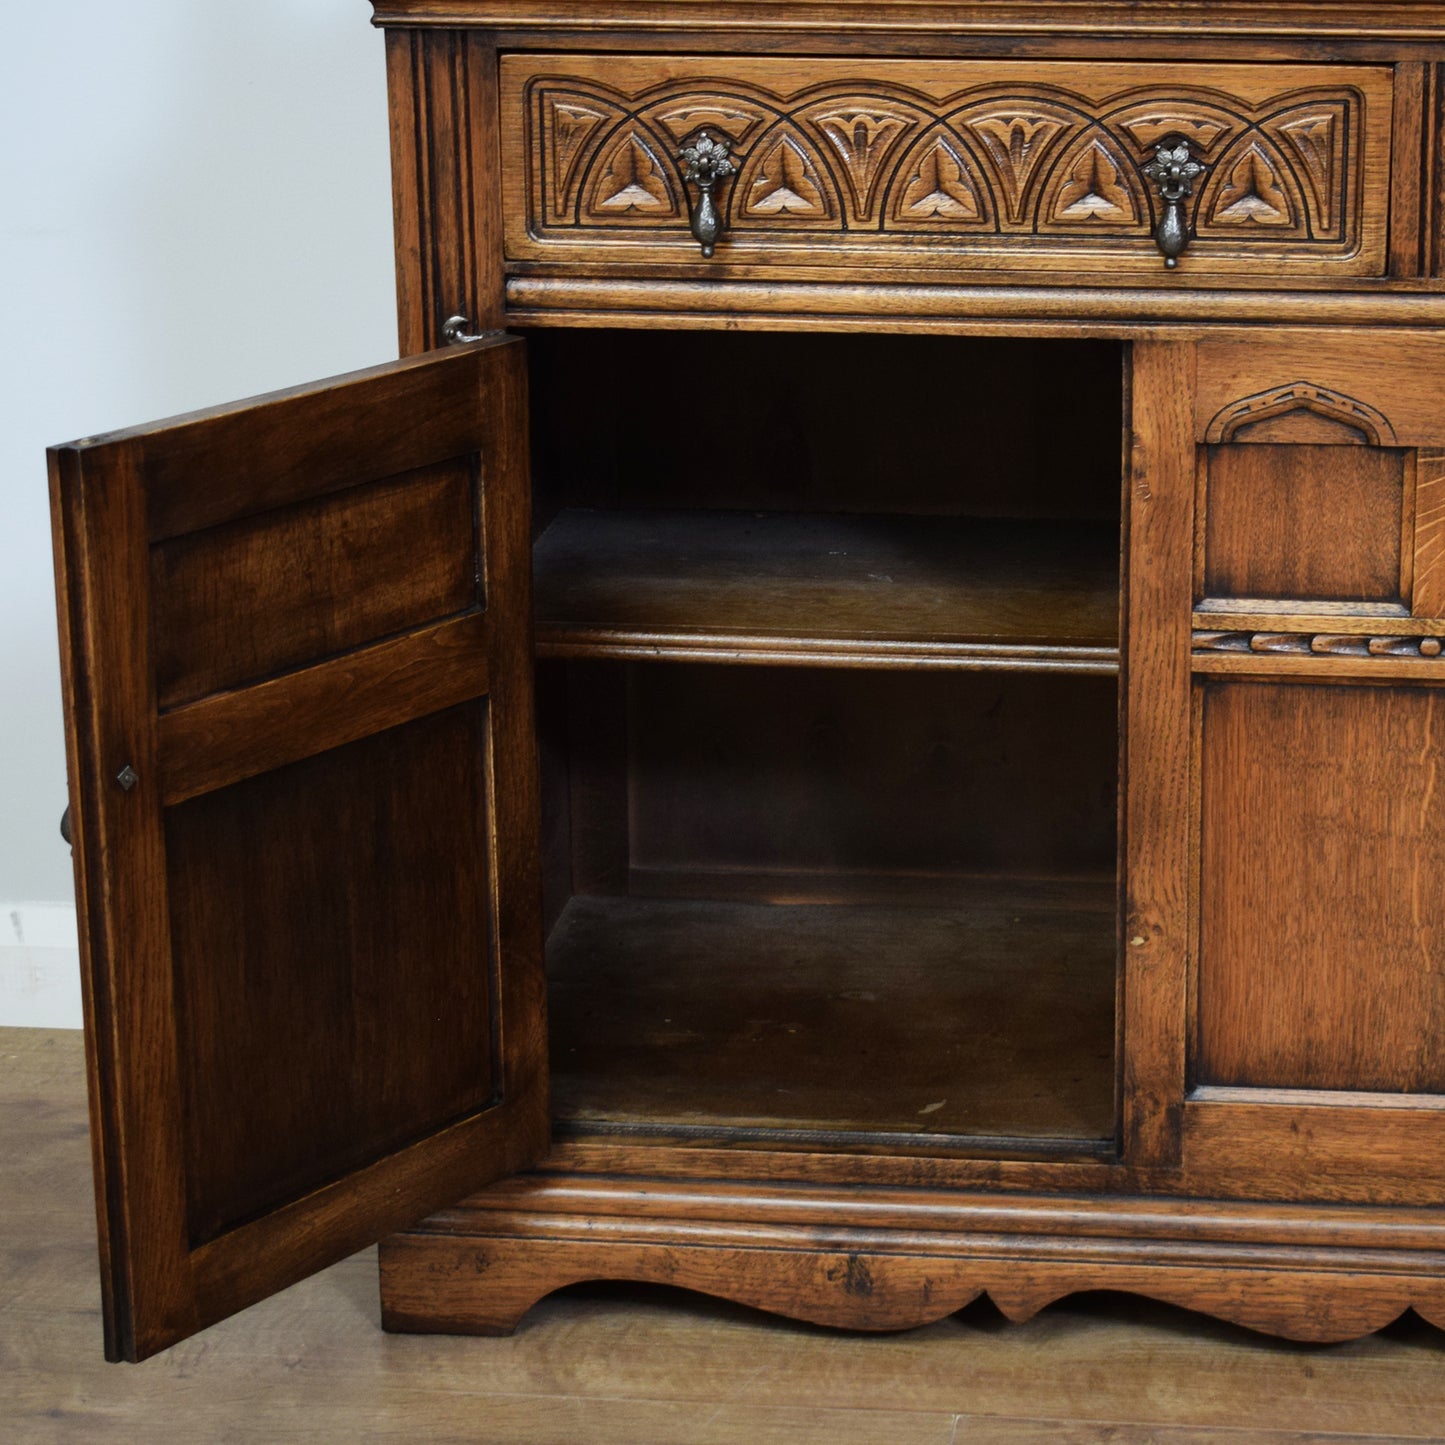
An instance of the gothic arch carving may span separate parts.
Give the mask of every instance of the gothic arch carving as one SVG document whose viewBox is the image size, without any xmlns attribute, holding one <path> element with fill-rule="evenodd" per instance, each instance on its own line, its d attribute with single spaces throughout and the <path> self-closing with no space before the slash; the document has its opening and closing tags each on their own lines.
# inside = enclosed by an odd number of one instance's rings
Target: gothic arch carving
<svg viewBox="0 0 1445 1445">
<path fill-rule="evenodd" d="M 1386 417 L 1376 409 L 1344 393 L 1302 380 L 1244 397 L 1219 410 L 1206 429 L 1205 442 L 1215 444 L 1247 440 L 1240 434 L 1294 413 L 1310 414 L 1339 429 L 1342 434 L 1330 439 L 1328 432 L 1308 438 L 1387 447 L 1397 445 L 1394 429 Z M 1258 434 L 1248 440 L 1267 441 L 1300 440 L 1283 436 L 1276 427 L 1269 435 Z"/>
<path fill-rule="evenodd" d="M 886 206 L 889 230 L 940 229 L 996 230 L 996 203 L 975 157 L 957 134 L 944 125 L 934 125 L 917 140 L 896 168 Z"/>
</svg>

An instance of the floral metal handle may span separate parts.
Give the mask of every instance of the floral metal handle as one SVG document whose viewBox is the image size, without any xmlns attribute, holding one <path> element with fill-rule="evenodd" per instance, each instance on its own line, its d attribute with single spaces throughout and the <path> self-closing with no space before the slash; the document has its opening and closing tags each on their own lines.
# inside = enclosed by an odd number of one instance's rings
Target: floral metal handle
<svg viewBox="0 0 1445 1445">
<path fill-rule="evenodd" d="M 693 236 L 699 242 L 704 258 L 712 257 L 721 228 L 721 219 L 713 198 L 713 190 L 717 183 L 734 174 L 735 167 L 729 156 L 730 144 L 726 139 L 714 140 L 703 130 L 692 144 L 683 147 L 677 157 L 685 166 L 684 179 L 698 186 L 698 197 L 691 210 L 690 225 Z"/>
<path fill-rule="evenodd" d="M 1143 174 L 1154 182 L 1164 205 L 1164 211 L 1155 232 L 1155 241 L 1163 254 L 1165 267 L 1173 270 L 1192 238 L 1184 212 L 1184 201 L 1193 194 L 1194 183 L 1206 169 L 1205 165 L 1192 157 L 1188 140 L 1178 138 L 1175 144 L 1163 143 L 1156 147 L 1155 158 L 1142 167 Z"/>
</svg>

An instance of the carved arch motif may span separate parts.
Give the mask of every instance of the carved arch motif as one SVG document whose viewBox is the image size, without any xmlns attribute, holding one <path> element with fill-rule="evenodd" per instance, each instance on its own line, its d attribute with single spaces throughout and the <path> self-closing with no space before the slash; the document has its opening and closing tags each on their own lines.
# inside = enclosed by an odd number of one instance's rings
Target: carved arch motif
<svg viewBox="0 0 1445 1445">
<path fill-rule="evenodd" d="M 680 179 L 666 152 L 652 136 L 636 124 L 623 124 L 602 147 L 591 168 L 591 182 L 586 191 L 586 206 L 590 214 L 609 220 L 629 220 L 637 216 L 671 219 L 682 215 Z"/>
<path fill-rule="evenodd" d="M 534 220 L 549 228 L 600 226 L 684 230 L 688 198 L 675 152 L 702 128 L 729 140 L 739 171 L 718 197 L 730 223 L 749 232 L 869 231 L 902 237 L 953 230 L 986 235 L 1045 233 L 1057 238 L 1106 236 L 1150 246 L 1157 202 L 1138 171 L 1162 138 L 1183 135 L 1210 167 L 1192 218 L 1199 242 L 1346 242 L 1355 187 L 1351 130 L 1360 120 L 1358 99 L 1350 89 L 1295 92 L 1255 107 L 1214 88 L 1138 86 L 1100 101 L 1040 82 L 1025 89 L 978 85 L 941 100 L 883 81 L 827 83 L 786 95 L 752 83 L 682 78 L 628 96 L 597 81 L 538 79 L 530 92 L 531 155 L 540 175 Z"/>
<path fill-rule="evenodd" d="M 787 229 L 824 227 L 830 229 L 839 225 L 842 215 L 840 191 L 817 145 L 799 126 L 785 123 L 764 133 L 741 164 L 731 191 L 731 219 L 734 224 L 761 222 L 771 225 L 788 222 Z"/>
<path fill-rule="evenodd" d="M 1366 445 L 1387 447 L 1397 445 L 1395 431 L 1387 418 L 1376 409 L 1344 393 L 1300 379 L 1287 385 L 1251 395 L 1230 403 L 1213 417 L 1205 431 L 1205 442 L 1219 444 L 1242 439 L 1239 433 L 1295 412 L 1311 413 L 1355 435 L 1337 439 Z M 1277 440 L 1275 436 L 1260 436 L 1259 440 Z"/>
<path fill-rule="evenodd" d="M 957 133 L 942 125 L 933 125 L 914 144 L 894 171 L 885 212 L 885 227 L 891 230 L 936 229 L 996 230 L 994 199 L 974 157 Z"/>
<path fill-rule="evenodd" d="M 1039 229 L 1072 229 L 1085 226 L 1104 231 L 1135 230 L 1151 213 L 1136 163 L 1102 127 L 1091 127 L 1071 145 L 1046 183 L 1039 207 Z"/>
</svg>

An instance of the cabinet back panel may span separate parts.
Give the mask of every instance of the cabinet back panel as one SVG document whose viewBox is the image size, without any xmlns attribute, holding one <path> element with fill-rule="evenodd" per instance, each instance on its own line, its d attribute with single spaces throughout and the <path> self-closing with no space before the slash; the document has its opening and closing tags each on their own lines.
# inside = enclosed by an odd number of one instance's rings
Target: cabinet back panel
<svg viewBox="0 0 1445 1445">
<path fill-rule="evenodd" d="M 1436 785 L 1445 757 L 1445 697 L 1433 688 L 1222 683 L 1206 690 L 1203 739 L 1201 922 L 1197 1078 L 1202 1083 L 1352 1090 L 1445 1091 L 1445 896 L 1438 884 L 1445 866 L 1445 790 Z"/>
<path fill-rule="evenodd" d="M 1117 684 L 1110 678 L 987 673 L 939 673 L 596 663 L 569 667 L 572 878 L 576 891 L 748 898 L 944 895 L 966 875 L 1109 878 L 1116 864 Z M 543 722 L 554 737 L 564 724 L 554 711 Z"/>
<path fill-rule="evenodd" d="M 188 1225 L 195 1245 L 485 1105 L 494 1093 L 485 789 L 486 705 L 476 702 L 447 710 L 180 804 L 166 814 L 166 851 L 185 865 L 172 870 L 171 919 L 188 1155 Z M 476 969 L 459 977 L 456 958 L 474 956 Z"/>
<path fill-rule="evenodd" d="M 967 516 L 1118 520 L 1124 354 L 1117 343 L 890 336 L 576 330 L 535 332 L 529 337 L 537 523 L 543 526 L 560 507 L 705 507 L 794 512 L 816 510 Z"/>
<path fill-rule="evenodd" d="M 481 602 L 475 459 L 459 457 L 360 486 L 168 539 L 150 549 L 158 698 L 165 708 L 350 650 L 365 643 L 466 610 Z"/>
</svg>

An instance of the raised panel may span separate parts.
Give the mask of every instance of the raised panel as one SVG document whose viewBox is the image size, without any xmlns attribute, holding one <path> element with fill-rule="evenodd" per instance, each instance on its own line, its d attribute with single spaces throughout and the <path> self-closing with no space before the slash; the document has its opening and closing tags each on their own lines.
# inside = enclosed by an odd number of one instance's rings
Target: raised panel
<svg viewBox="0 0 1445 1445">
<path fill-rule="evenodd" d="M 1222 681 L 1205 685 L 1202 742 L 1200 921 L 1195 1078 L 1201 1084 L 1330 1090 L 1445 1091 L 1445 797 L 1438 778 L 1445 759 L 1445 694 L 1432 687 L 1321 686 L 1302 683 Z"/>
<path fill-rule="evenodd" d="M 678 147 L 704 130 L 730 144 L 738 171 L 715 192 L 725 225 L 718 255 L 767 266 L 885 262 L 927 267 L 1044 265 L 1138 275 L 1161 264 L 1152 235 L 1162 205 L 1140 170 L 1163 140 L 1184 135 L 1208 169 L 1191 204 L 1195 238 L 1185 269 L 1276 278 L 1281 263 L 1297 274 L 1379 275 L 1385 265 L 1393 83 L 1384 67 L 972 60 L 870 61 L 739 56 L 686 57 L 513 55 L 501 57 L 506 247 L 508 258 L 637 265 L 695 263 Z"/>
<path fill-rule="evenodd" d="M 151 547 L 158 701 L 169 707 L 349 650 L 360 645 L 456 613 L 479 603 L 481 563 L 475 457 L 460 458 L 168 540 Z"/>
<path fill-rule="evenodd" d="M 141 1359 L 540 1155 L 548 1128 L 531 688 L 530 528 L 523 345 L 502 337 L 52 451 L 73 818 L 81 927 L 108 1354 Z M 157 700 L 166 689 L 224 689 L 164 710 Z M 474 606 L 480 573 L 487 581 L 486 609 Z"/>
<path fill-rule="evenodd" d="M 1402 528 L 1408 453 L 1401 449 L 1370 446 L 1232 442 L 1206 448 L 1203 596 L 1218 598 L 1326 600 L 1398 603 L 1402 593 Z"/>
<path fill-rule="evenodd" d="M 170 913 L 188 1168 L 188 1230 L 193 1247 L 285 1200 L 294 1199 L 492 1102 L 499 1085 L 492 1033 L 494 962 L 490 945 L 486 809 L 487 707 L 482 700 L 440 712 L 180 804 L 166 812 L 165 836 L 171 876 Z"/>
</svg>

